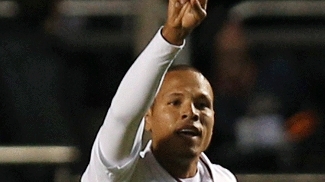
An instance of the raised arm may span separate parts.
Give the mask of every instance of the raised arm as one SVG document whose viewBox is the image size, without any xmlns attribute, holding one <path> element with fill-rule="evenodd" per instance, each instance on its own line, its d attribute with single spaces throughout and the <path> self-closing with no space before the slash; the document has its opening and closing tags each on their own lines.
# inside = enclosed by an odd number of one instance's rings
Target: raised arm
<svg viewBox="0 0 325 182">
<path fill-rule="evenodd" d="M 169 0 L 168 17 L 166 22 L 161 31 L 162 37 L 165 41 L 161 40 L 158 34 L 154 39 L 141 54 L 129 70 L 121 83 L 113 101 L 111 109 L 116 117 L 122 117 L 124 121 L 129 121 L 141 119 L 144 115 L 151 103 L 157 90 L 164 73 L 174 58 L 181 45 L 183 44 L 184 40 L 190 33 L 206 16 L 206 0 Z M 122 103 L 129 103 L 124 108 L 116 107 L 114 106 Z M 144 85 L 137 85 L 140 83 Z M 131 100 L 133 104 L 130 103 Z"/>
<path fill-rule="evenodd" d="M 168 11 L 168 18 L 161 31 L 159 31 L 143 52 L 139 56 L 124 77 L 114 97 L 110 108 L 106 116 L 104 123 L 99 132 L 93 147 L 91 160 L 87 170 L 89 172 L 102 169 L 91 169 L 92 167 L 100 165 L 110 168 L 114 166 L 118 168 L 129 162 L 130 158 L 134 157 L 139 150 L 141 141 L 140 140 L 143 129 L 143 125 L 141 121 L 151 104 L 153 100 L 166 71 L 179 51 L 182 47 L 184 40 L 188 35 L 206 16 L 206 0 L 169 0 Z"/>
</svg>

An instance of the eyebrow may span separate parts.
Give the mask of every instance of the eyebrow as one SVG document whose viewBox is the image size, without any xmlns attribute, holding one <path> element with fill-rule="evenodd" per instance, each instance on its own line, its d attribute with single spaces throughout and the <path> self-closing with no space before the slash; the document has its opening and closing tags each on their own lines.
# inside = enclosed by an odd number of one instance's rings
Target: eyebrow
<svg viewBox="0 0 325 182">
<path fill-rule="evenodd" d="M 202 93 L 196 98 L 208 101 L 210 103 L 211 103 L 212 106 L 213 104 L 213 99 L 214 98 L 210 97 L 210 95 L 206 93 Z"/>
<path fill-rule="evenodd" d="M 211 98 L 210 95 L 207 93 L 201 93 L 195 98 L 204 99 L 213 100 L 212 96 Z M 173 97 L 179 97 L 185 95 L 182 93 L 177 92 L 175 93 L 166 94 L 166 97 L 170 98 Z"/>
<path fill-rule="evenodd" d="M 176 93 L 174 92 L 175 93 L 166 94 L 167 97 L 172 97 L 179 96 L 183 96 L 184 94 L 177 92 Z"/>
<path fill-rule="evenodd" d="M 203 97 L 213 100 L 213 95 L 212 95 L 207 92 L 203 92 L 205 93 L 201 93 L 200 96 L 201 97 Z"/>
</svg>

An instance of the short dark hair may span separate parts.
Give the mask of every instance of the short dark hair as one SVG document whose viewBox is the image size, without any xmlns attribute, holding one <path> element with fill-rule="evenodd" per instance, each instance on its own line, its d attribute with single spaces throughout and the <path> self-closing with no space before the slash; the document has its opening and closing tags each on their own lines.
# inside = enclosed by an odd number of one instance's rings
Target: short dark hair
<svg viewBox="0 0 325 182">
<path fill-rule="evenodd" d="M 200 70 L 193 66 L 186 64 L 174 64 L 176 65 L 172 65 L 167 71 L 167 73 L 175 71 L 193 71 L 193 72 L 201 74 L 208 82 L 210 85 L 213 91 L 214 91 L 214 88 L 210 81 Z"/>
</svg>

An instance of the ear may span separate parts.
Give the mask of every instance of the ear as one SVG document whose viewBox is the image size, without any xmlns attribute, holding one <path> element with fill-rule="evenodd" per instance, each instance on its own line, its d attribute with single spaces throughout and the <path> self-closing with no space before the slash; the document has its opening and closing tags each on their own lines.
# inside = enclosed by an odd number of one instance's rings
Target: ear
<svg viewBox="0 0 325 182">
<path fill-rule="evenodd" d="M 145 130 L 149 132 L 151 132 L 152 122 L 152 107 L 150 107 L 145 116 Z"/>
</svg>

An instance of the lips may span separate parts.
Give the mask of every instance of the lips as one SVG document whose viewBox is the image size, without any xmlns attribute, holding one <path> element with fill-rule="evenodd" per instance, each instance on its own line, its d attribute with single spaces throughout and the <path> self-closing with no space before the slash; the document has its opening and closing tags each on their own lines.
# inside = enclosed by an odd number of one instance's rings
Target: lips
<svg viewBox="0 0 325 182">
<path fill-rule="evenodd" d="M 183 127 L 177 130 L 177 134 L 183 136 L 192 137 L 201 136 L 202 132 L 197 127 L 193 126 L 187 126 Z"/>
</svg>

